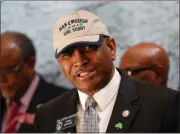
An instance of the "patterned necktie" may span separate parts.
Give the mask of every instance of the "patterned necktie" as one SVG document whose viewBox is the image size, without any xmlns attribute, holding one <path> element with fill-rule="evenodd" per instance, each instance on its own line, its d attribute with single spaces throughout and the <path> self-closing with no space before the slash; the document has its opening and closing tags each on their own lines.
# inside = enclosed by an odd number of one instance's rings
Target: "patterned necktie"
<svg viewBox="0 0 180 134">
<path fill-rule="evenodd" d="M 4 133 L 15 133 L 16 132 L 17 118 L 18 112 L 18 108 L 15 102 L 12 102 L 10 106 L 7 111 L 8 117 L 6 124 Z"/>
<path fill-rule="evenodd" d="M 85 107 L 86 107 L 85 109 L 83 118 L 80 125 L 80 132 L 85 133 L 98 133 L 99 131 L 99 124 L 98 126 L 99 122 L 97 112 L 96 113 L 95 107 L 97 104 L 95 100 L 91 97 L 88 97 L 86 100 Z"/>
</svg>

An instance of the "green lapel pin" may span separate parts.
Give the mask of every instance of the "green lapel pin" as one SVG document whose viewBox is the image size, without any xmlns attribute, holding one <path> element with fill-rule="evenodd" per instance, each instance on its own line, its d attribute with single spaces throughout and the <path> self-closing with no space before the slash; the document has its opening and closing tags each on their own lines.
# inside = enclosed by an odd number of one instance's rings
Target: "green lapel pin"
<svg viewBox="0 0 180 134">
<path fill-rule="evenodd" d="M 119 129 L 123 129 L 123 124 L 119 122 L 119 124 L 118 122 L 115 126 L 119 131 Z"/>
<path fill-rule="evenodd" d="M 81 27 L 83 27 L 83 23 L 81 21 L 80 26 Z"/>
</svg>

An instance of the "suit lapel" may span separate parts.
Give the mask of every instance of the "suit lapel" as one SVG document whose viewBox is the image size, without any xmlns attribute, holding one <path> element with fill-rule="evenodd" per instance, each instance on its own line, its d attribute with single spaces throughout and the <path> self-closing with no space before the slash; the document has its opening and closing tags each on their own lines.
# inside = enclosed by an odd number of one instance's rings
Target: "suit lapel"
<svg viewBox="0 0 180 134">
<path fill-rule="evenodd" d="M 38 96 L 42 96 L 42 92 L 41 92 L 37 89 L 41 88 L 42 83 L 43 85 L 43 81 L 41 77 L 42 76 L 39 76 L 40 78 L 39 82 L 31 99 L 28 107 L 26 111 L 26 113 L 35 113 L 35 106 L 36 108 L 37 104 L 40 104 L 41 100 L 40 102 L 41 98 Z M 32 129 L 33 131 L 34 125 L 35 124 L 20 124 L 20 126 L 17 132 L 17 133 L 26 132 L 28 129 L 30 132 L 30 129 L 33 133 Z"/>
<path fill-rule="evenodd" d="M 72 93 L 68 95 L 70 96 L 66 98 L 66 104 L 65 102 L 66 106 L 64 107 L 63 108 L 63 112 L 62 112 L 62 109 L 58 109 L 61 110 L 57 113 L 61 113 L 63 114 L 57 114 L 60 116 L 56 119 L 60 120 L 65 117 L 65 118 L 70 116 L 75 115 L 76 115 L 76 111 L 77 104 L 78 100 L 78 95 L 76 89 L 72 89 Z M 71 132 L 72 134 L 72 132 L 75 133 L 76 131 L 76 124 L 72 125 L 72 126 L 58 131 L 57 128 L 57 121 L 56 123 L 56 132 L 67 133 Z M 76 118 L 76 116 L 75 117 L 75 118 L 71 118 L 73 119 L 77 119 Z M 62 107 L 61 105 L 60 103 L 60 107 Z M 73 120 L 75 121 L 77 120 Z"/>
<path fill-rule="evenodd" d="M 106 132 L 109 133 L 113 133 L 128 132 L 132 124 L 133 119 L 134 119 L 136 114 L 138 110 L 138 108 L 136 104 L 137 100 L 137 94 L 135 88 L 135 86 L 133 82 L 129 77 L 122 73 L 121 74 L 121 81 L 117 97 L 113 110 L 111 116 L 108 127 Z"/>
</svg>

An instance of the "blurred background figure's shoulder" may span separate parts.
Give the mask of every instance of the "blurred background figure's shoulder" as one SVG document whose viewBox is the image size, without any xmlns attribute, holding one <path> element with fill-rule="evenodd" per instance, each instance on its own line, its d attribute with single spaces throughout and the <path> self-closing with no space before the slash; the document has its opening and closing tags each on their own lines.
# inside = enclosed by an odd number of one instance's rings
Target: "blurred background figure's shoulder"
<svg viewBox="0 0 180 134">
<path fill-rule="evenodd" d="M 60 86 L 53 83 L 46 81 L 41 75 L 40 78 L 40 82 L 38 88 L 40 89 L 37 94 L 40 96 L 41 95 L 44 99 L 42 103 L 46 102 L 52 99 L 57 97 L 58 96 L 59 96 L 65 92 L 69 90 L 71 90 L 66 87 Z"/>
</svg>

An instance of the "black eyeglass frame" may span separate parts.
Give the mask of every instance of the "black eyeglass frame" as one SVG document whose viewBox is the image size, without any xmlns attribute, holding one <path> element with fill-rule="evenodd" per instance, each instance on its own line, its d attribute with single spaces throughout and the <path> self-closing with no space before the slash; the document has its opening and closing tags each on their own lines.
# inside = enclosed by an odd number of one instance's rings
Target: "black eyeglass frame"
<svg viewBox="0 0 180 134">
<path fill-rule="evenodd" d="M 153 66 L 149 67 L 147 67 L 134 69 L 130 70 L 132 69 L 123 70 L 125 73 L 126 71 L 129 76 L 133 76 L 147 70 L 150 70 L 156 73 L 157 73 L 157 71 L 155 67 Z"/>
<path fill-rule="evenodd" d="M 1 72 L 0 70 L 0 76 L 12 73 L 17 72 L 20 68 L 21 65 L 19 65 L 21 64 L 17 65 L 6 70 L 7 71 Z"/>
<path fill-rule="evenodd" d="M 14 66 L 7 69 L 5 70 L 7 71 L 2 72 L 0 69 L 0 76 L 14 73 L 18 72 L 21 68 L 21 65 L 22 67 L 25 61 L 26 61 L 26 57 L 24 57 L 19 64 L 15 65 Z"/>
</svg>

